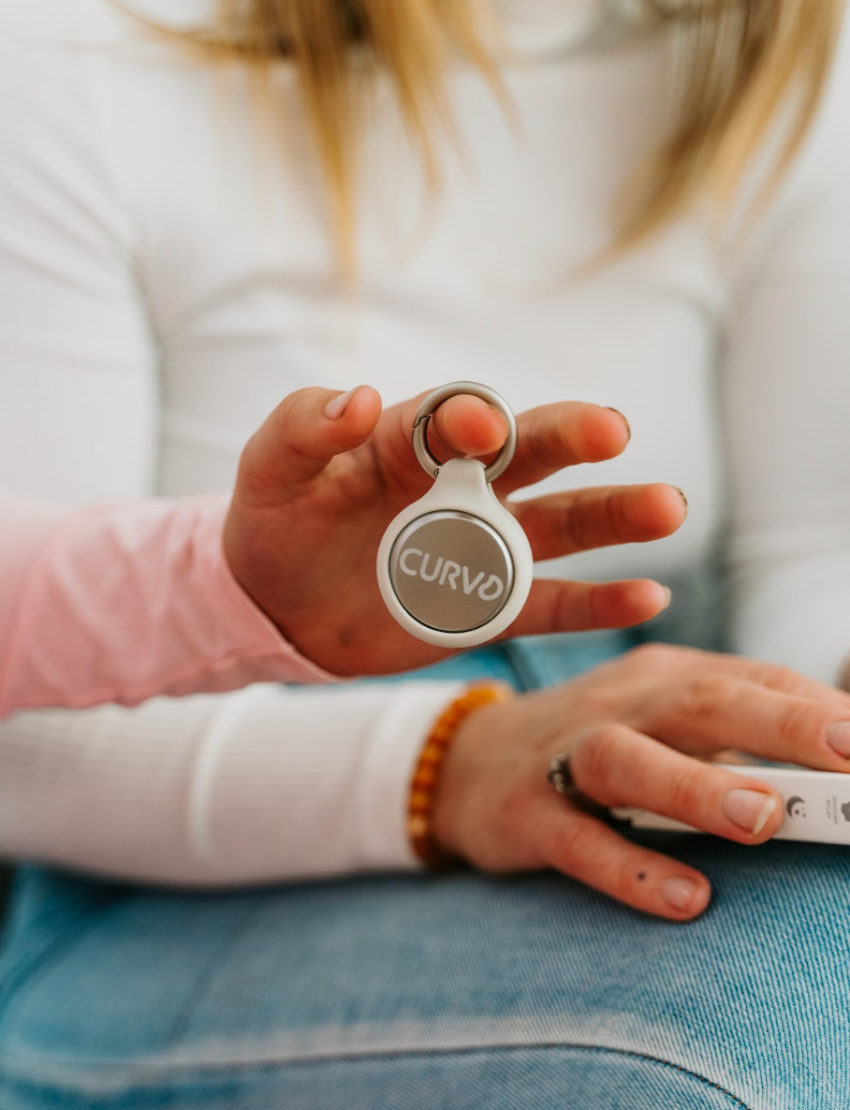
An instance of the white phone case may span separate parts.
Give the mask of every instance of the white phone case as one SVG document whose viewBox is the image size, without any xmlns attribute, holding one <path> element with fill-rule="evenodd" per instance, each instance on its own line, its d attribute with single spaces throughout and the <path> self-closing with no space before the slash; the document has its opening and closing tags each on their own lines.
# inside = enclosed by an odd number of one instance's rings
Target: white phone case
<svg viewBox="0 0 850 1110">
<path fill-rule="evenodd" d="M 850 774 L 817 771 L 785 766 L 766 765 L 721 764 L 724 769 L 751 777 L 773 787 L 782 796 L 784 809 L 783 824 L 775 835 L 775 839 L 841 844 L 850 844 Z M 636 807 L 618 807 L 611 810 L 613 817 L 629 821 L 633 828 L 695 833 L 703 831 L 685 824 Z"/>
</svg>

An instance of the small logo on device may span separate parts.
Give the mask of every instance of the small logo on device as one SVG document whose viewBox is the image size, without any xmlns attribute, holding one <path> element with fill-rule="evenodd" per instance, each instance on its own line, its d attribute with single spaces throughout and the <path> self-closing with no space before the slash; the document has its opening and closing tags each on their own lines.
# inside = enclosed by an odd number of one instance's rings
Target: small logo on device
<svg viewBox="0 0 850 1110">
<path fill-rule="evenodd" d="M 799 817 L 806 818 L 806 813 L 804 799 L 798 796 L 794 796 L 789 798 L 786 804 L 786 811 L 790 817 Z"/>
<path fill-rule="evenodd" d="M 850 822 L 850 802 L 846 802 L 841 807 L 841 811 L 843 816 L 846 821 Z"/>
</svg>

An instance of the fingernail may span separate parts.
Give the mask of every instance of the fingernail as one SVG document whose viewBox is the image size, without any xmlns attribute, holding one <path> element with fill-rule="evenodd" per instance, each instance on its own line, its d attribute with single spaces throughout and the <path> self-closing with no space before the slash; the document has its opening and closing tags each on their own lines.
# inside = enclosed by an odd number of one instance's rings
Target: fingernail
<svg viewBox="0 0 850 1110">
<path fill-rule="evenodd" d="M 334 420 L 339 419 L 343 416 L 350 401 L 360 387 L 360 385 L 332 399 L 326 406 L 324 410 L 324 415 L 329 419 Z"/>
<path fill-rule="evenodd" d="M 739 827 L 754 836 L 760 834 L 776 806 L 776 797 L 762 792 L 746 789 L 732 789 L 725 794 L 722 805 L 726 817 Z"/>
<path fill-rule="evenodd" d="M 674 486 L 672 487 L 677 490 L 683 500 L 686 511 L 687 512 L 689 508 L 688 498 L 683 490 L 680 487 Z"/>
<path fill-rule="evenodd" d="M 667 609 L 670 606 L 672 598 L 672 592 L 670 588 L 666 587 L 661 587 L 664 591 L 665 597 L 664 603 L 662 607 L 662 611 Z"/>
<path fill-rule="evenodd" d="M 629 421 L 621 411 L 611 406 L 604 406 L 607 410 L 616 413 L 621 418 L 625 425 L 629 440 L 631 439 L 631 429 Z"/>
<path fill-rule="evenodd" d="M 830 726 L 826 735 L 827 742 L 832 749 L 843 758 L 850 758 L 850 722 L 845 721 L 838 722 Z"/>
<path fill-rule="evenodd" d="M 698 890 L 698 884 L 689 878 L 681 877 L 673 877 L 663 881 L 660 888 L 661 893 L 666 902 L 675 909 L 681 911 L 686 911 L 691 908 Z"/>
</svg>

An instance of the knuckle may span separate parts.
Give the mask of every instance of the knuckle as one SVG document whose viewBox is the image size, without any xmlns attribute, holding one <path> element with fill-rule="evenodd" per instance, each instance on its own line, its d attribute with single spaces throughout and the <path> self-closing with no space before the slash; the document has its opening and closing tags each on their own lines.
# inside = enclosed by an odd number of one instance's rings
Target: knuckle
<svg viewBox="0 0 850 1110">
<path fill-rule="evenodd" d="M 287 424 L 297 427 L 302 419 L 310 416 L 315 402 L 316 395 L 319 391 L 314 387 L 304 387 L 290 394 L 282 411 Z"/>
<path fill-rule="evenodd" d="M 558 596 L 555 609 L 556 624 L 553 628 L 553 632 L 558 632 L 564 629 L 575 629 L 580 630 L 586 627 L 590 628 L 595 627 L 594 623 L 592 598 L 588 598 L 584 603 L 570 590 L 562 590 Z"/>
<path fill-rule="evenodd" d="M 498 807 L 498 815 L 501 825 L 509 831 L 518 828 L 539 794 L 539 784 L 528 781 L 521 781 L 503 795 Z"/>
<path fill-rule="evenodd" d="M 622 732 L 617 724 L 607 724 L 597 728 L 585 738 L 584 742 L 578 749 L 572 761 L 573 775 L 577 785 L 588 793 L 601 791 L 610 777 L 612 767 L 616 766 L 618 754 L 621 747 Z"/>
<path fill-rule="evenodd" d="M 801 692 L 807 687 L 807 680 L 799 673 L 788 667 L 759 664 L 756 668 L 751 680 L 777 691 L 792 694 Z"/>
<path fill-rule="evenodd" d="M 583 627 L 582 613 L 573 590 L 569 584 L 561 582 L 548 591 L 538 592 L 537 597 L 546 601 L 539 607 L 541 627 L 535 627 L 535 631 L 550 634 Z M 506 638 L 520 633 L 512 632 L 512 624 L 500 638 Z"/>
<path fill-rule="evenodd" d="M 594 828 L 584 821 L 571 821 L 564 823 L 556 835 L 553 847 L 558 868 L 569 873 L 581 871 L 585 868 L 594 848 Z"/>
<path fill-rule="evenodd" d="M 783 748 L 799 748 L 807 742 L 815 743 L 819 739 L 822 729 L 822 720 L 813 716 L 812 707 L 804 702 L 793 701 L 782 708 L 779 714 L 776 727 L 776 733 L 778 741 Z"/>
<path fill-rule="evenodd" d="M 729 700 L 731 683 L 723 675 L 705 674 L 691 680 L 683 690 L 681 709 L 686 716 L 697 721 L 710 720 L 716 718 L 722 707 Z"/>
<path fill-rule="evenodd" d="M 610 493 L 605 496 L 603 503 L 603 508 L 606 525 L 610 536 L 619 541 L 627 537 L 628 529 L 624 518 L 622 500 L 616 493 Z"/>
<path fill-rule="evenodd" d="M 672 776 L 669 783 L 667 794 L 667 803 L 671 813 L 677 817 L 685 817 L 692 821 L 700 806 L 701 801 L 706 791 L 699 789 L 704 769 L 698 766 L 680 768 Z"/>
<path fill-rule="evenodd" d="M 627 658 L 637 666 L 652 670 L 670 666 L 675 649 L 669 645 L 658 643 L 644 643 L 630 650 L 627 654 Z"/>
<path fill-rule="evenodd" d="M 570 547 L 580 551 L 586 549 L 592 545 L 593 538 L 591 525 L 585 506 L 580 499 L 576 499 L 572 502 L 568 502 L 561 508 L 559 525 Z"/>
<path fill-rule="evenodd" d="M 631 649 L 627 656 L 646 666 L 651 669 L 662 667 L 673 670 L 681 671 L 683 667 L 698 664 L 703 653 L 696 649 L 683 645 L 658 642 L 648 642 Z"/>
<path fill-rule="evenodd" d="M 527 445 L 533 460 L 540 467 L 547 470 L 559 469 L 563 464 L 563 457 L 564 451 L 560 437 L 552 434 L 550 430 L 544 430 L 538 426 L 528 440 Z"/>
</svg>

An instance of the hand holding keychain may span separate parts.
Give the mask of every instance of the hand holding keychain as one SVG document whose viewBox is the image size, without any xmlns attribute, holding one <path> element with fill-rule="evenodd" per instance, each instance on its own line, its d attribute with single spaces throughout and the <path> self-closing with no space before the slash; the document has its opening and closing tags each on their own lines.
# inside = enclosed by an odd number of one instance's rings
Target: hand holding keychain
<svg viewBox="0 0 850 1110">
<path fill-rule="evenodd" d="M 525 603 L 533 580 L 533 558 L 528 539 L 513 515 L 500 503 L 492 489 L 492 482 L 509 467 L 517 445 L 517 430 L 515 416 L 503 398 L 488 386 L 464 381 L 448 384 L 429 395 L 417 411 L 413 427 L 413 445 L 418 461 L 436 481 L 427 494 L 401 512 L 390 524 L 380 544 L 377 563 L 379 587 L 388 609 L 401 626 L 421 640 L 438 646 L 461 649 L 479 645 L 499 636 L 517 618 Z M 440 463 L 426 445 L 429 419 L 443 402 L 458 394 L 472 395 L 486 401 L 502 414 L 508 425 L 508 439 L 495 460 L 487 467 L 477 459 L 463 458 Z"/>
<path fill-rule="evenodd" d="M 234 578 L 303 657 L 333 675 L 391 674 L 432 664 L 442 656 L 502 634 L 535 635 L 633 625 L 657 615 L 669 595 L 658 583 L 643 579 L 607 582 L 532 577 L 532 555 L 546 561 L 595 548 L 660 538 L 676 530 L 686 515 L 680 492 L 660 484 L 560 490 L 518 500 L 507 512 L 487 484 L 511 463 L 496 483 L 501 496 L 530 487 L 565 468 L 617 457 L 629 440 L 621 415 L 584 402 L 556 401 L 518 416 L 519 436 L 513 461 L 514 422 L 504 401 L 478 386 L 461 383 L 441 391 L 424 406 L 417 399 L 383 411 L 379 395 L 367 385 L 344 393 L 316 388 L 298 391 L 278 406 L 245 448 L 223 537 L 223 549 Z M 512 433 L 503 452 L 489 469 L 467 457 L 441 465 L 426 451 L 425 430 L 447 455 L 494 450 Z M 428 477 L 412 464 L 409 433 L 416 424 L 415 441 Z M 395 521 L 383 543 L 379 575 L 375 572 L 377 549 L 390 521 Z M 453 531 L 465 542 L 455 548 Z"/>
</svg>

